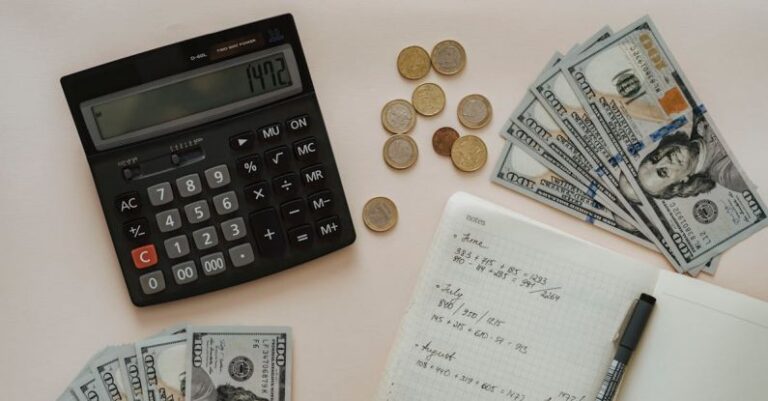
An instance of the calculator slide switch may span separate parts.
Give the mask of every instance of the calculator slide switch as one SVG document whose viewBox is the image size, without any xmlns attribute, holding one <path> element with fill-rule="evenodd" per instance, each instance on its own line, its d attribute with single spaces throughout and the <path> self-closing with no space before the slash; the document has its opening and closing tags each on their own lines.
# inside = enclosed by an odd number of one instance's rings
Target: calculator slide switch
<svg viewBox="0 0 768 401">
<path fill-rule="evenodd" d="M 269 208 L 250 215 L 250 222 L 252 229 L 252 234 L 255 238 L 261 254 L 266 255 L 274 255 L 282 253 L 286 247 L 286 243 L 278 214 L 274 208 Z"/>
<path fill-rule="evenodd" d="M 158 263 L 158 259 L 156 249 L 153 244 L 147 245 L 135 248 L 131 252 L 132 259 L 136 268 L 140 269 L 144 269 L 153 266 Z"/>
</svg>

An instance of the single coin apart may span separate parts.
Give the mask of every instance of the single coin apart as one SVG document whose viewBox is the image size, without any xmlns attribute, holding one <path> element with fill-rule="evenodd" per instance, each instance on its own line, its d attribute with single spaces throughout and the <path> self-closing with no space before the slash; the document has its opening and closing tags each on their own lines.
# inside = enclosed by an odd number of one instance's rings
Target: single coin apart
<svg viewBox="0 0 768 401">
<path fill-rule="evenodd" d="M 426 116 L 432 116 L 441 112 L 445 108 L 446 98 L 444 92 L 441 87 L 433 83 L 424 83 L 415 88 L 412 95 L 412 105 L 419 114 Z"/>
<path fill-rule="evenodd" d="M 407 100 L 401 99 L 396 99 L 387 103 L 383 108 L 381 114 L 381 120 L 384 128 L 391 133 L 396 134 L 403 134 L 409 132 L 415 126 L 416 118 L 416 112 L 413 106 Z"/>
<path fill-rule="evenodd" d="M 442 156 L 451 156 L 451 149 L 454 143 L 460 136 L 458 132 L 454 129 L 450 127 L 442 127 L 435 131 L 432 138 L 432 146 L 436 153 Z"/>
<path fill-rule="evenodd" d="M 387 231 L 394 227 L 398 220 L 398 211 L 396 206 L 393 201 L 385 197 L 376 197 L 369 200 L 365 205 L 363 209 L 363 220 L 365 225 L 370 229 L 377 232 L 382 232 Z"/>
<path fill-rule="evenodd" d="M 487 160 L 487 148 L 483 141 L 479 137 L 472 135 L 467 135 L 457 139 L 454 143 L 451 150 L 451 158 L 455 167 L 462 171 L 469 172 L 477 171 L 484 166 Z"/>
<path fill-rule="evenodd" d="M 461 124 L 470 129 L 478 129 L 487 125 L 490 121 L 492 117 L 492 107 L 488 99 L 481 95 L 477 94 L 471 94 L 464 97 L 460 102 L 457 109 L 457 116 Z"/>
<path fill-rule="evenodd" d="M 405 78 L 413 80 L 421 79 L 429 72 L 431 65 L 430 57 L 426 50 L 418 46 L 410 46 L 403 49 L 399 54 L 397 60 L 397 64 L 398 72 Z"/>
<path fill-rule="evenodd" d="M 399 134 L 389 137 L 383 148 L 383 157 L 386 163 L 391 167 L 397 169 L 406 169 L 412 166 L 416 161 L 418 157 L 418 148 L 416 143 L 410 136 L 403 134 Z"/>
<path fill-rule="evenodd" d="M 436 44 L 433 49 L 431 55 L 431 60 L 433 68 L 439 73 L 446 75 L 452 75 L 456 74 L 462 70 L 466 63 L 466 54 L 462 45 L 454 40 L 445 40 Z"/>
</svg>

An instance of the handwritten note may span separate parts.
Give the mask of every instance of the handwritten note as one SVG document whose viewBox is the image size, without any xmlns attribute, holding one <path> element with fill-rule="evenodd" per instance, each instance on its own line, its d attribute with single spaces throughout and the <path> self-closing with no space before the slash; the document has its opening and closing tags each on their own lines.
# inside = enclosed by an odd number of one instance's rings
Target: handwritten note
<svg viewBox="0 0 768 401">
<path fill-rule="evenodd" d="M 458 193 L 449 201 L 390 357 L 388 367 L 380 388 L 379 400 L 396 401 L 414 400 L 580 401 L 593 399 L 614 351 L 612 340 L 628 308 L 641 292 L 654 289 L 657 273 L 626 258 L 544 227 L 471 195 Z"/>
</svg>

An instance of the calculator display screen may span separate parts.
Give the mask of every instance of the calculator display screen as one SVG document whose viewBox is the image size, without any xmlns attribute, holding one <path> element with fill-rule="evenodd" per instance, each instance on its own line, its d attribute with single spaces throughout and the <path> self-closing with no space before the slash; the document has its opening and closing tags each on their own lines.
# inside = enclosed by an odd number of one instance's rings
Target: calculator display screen
<svg viewBox="0 0 768 401">
<path fill-rule="evenodd" d="M 172 128 L 178 129 L 243 110 L 243 106 L 254 106 L 265 101 L 272 101 L 296 93 L 290 89 L 297 87 L 298 73 L 292 51 L 286 50 L 244 56 L 225 62 L 191 71 L 87 102 L 80 106 L 97 148 L 105 148 L 112 144 L 118 145 L 167 133 Z"/>
</svg>

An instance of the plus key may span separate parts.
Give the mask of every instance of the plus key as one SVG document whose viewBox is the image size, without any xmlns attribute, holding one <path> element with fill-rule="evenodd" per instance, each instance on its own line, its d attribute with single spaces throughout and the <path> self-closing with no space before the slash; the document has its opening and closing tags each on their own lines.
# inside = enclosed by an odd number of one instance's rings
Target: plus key
<svg viewBox="0 0 768 401">
<path fill-rule="evenodd" d="M 253 233 L 255 237 L 257 245 L 261 254 L 265 256 L 278 255 L 283 253 L 286 248 L 286 242 L 277 211 L 273 208 L 269 208 L 251 214 L 249 218 Z"/>
</svg>

